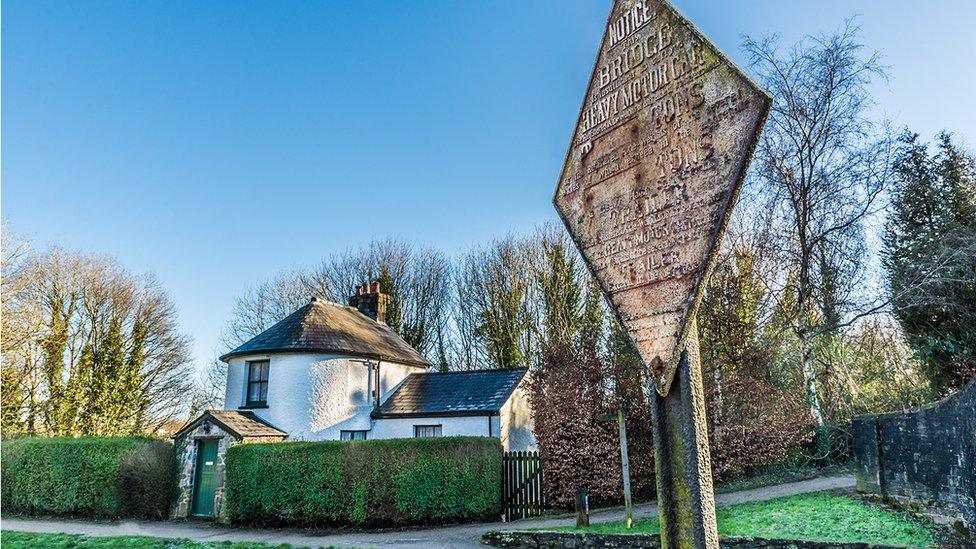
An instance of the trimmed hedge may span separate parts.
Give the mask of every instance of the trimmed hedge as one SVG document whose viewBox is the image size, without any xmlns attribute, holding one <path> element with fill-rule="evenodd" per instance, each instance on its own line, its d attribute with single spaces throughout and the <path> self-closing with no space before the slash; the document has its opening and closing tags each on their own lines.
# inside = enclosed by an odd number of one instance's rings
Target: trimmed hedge
<svg viewBox="0 0 976 549">
<path fill-rule="evenodd" d="M 4 441 L 0 450 L 1 469 L 0 474 L 0 499 L 5 512 L 34 515 L 63 515 L 106 518 L 129 517 L 162 519 L 167 517 L 176 492 L 177 465 L 173 445 L 163 441 L 134 437 L 112 437 L 108 438 L 28 438 Z"/>
<path fill-rule="evenodd" d="M 406 439 L 342 442 L 294 442 L 235 445 L 228 450 L 226 465 L 227 508 L 231 522 L 239 523 L 309 525 L 344 524 L 362 525 L 418 524 L 495 518 L 499 515 L 501 498 L 502 450 L 498 440 L 484 437 L 450 437 L 446 438 Z"/>
</svg>

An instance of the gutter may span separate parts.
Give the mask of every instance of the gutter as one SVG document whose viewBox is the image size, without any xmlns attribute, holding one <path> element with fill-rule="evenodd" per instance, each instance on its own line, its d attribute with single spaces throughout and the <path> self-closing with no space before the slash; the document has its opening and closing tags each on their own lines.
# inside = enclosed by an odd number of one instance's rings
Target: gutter
<svg viewBox="0 0 976 549">
<path fill-rule="evenodd" d="M 377 410 L 371 414 L 372 419 L 421 418 L 444 417 L 486 417 L 497 416 L 500 410 L 451 411 L 429 412 L 390 412 L 384 413 Z"/>
</svg>

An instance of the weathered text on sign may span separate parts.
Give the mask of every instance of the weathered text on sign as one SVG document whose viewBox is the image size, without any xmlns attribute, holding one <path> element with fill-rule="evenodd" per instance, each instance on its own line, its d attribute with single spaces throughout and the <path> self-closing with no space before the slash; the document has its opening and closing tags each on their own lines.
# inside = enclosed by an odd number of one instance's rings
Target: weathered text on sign
<svg viewBox="0 0 976 549">
<path fill-rule="evenodd" d="M 555 206 L 652 373 L 659 393 L 667 394 L 690 319 L 695 312 L 711 264 L 771 100 L 664 0 L 615 0 L 554 199 Z"/>
</svg>

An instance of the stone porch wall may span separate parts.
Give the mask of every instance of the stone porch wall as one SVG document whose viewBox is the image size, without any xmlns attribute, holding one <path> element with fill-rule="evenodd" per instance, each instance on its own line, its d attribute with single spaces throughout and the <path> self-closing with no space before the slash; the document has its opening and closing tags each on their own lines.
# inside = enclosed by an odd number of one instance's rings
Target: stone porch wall
<svg viewBox="0 0 976 549">
<path fill-rule="evenodd" d="M 216 477 L 216 483 L 214 507 L 214 518 L 220 522 L 227 522 L 227 518 L 224 512 L 225 490 L 225 467 L 226 453 L 229 446 L 237 442 L 236 437 L 224 431 L 217 424 L 210 423 L 209 426 L 202 424 L 175 441 L 179 471 L 177 500 L 172 514 L 173 518 L 186 518 L 190 516 L 192 509 L 192 501 L 197 459 L 197 440 L 218 440 L 218 444 L 215 473 Z"/>
</svg>

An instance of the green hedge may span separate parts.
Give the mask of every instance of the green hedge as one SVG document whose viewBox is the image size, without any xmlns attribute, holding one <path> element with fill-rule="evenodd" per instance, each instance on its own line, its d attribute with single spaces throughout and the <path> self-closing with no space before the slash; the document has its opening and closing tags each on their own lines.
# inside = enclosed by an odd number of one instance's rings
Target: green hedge
<svg viewBox="0 0 976 549">
<path fill-rule="evenodd" d="M 36 515 L 64 515 L 109 518 L 123 517 L 166 518 L 175 495 L 177 469 L 175 453 L 171 444 L 162 441 L 135 437 L 113 437 L 109 438 L 29 438 L 4 441 L 1 448 L 0 497 L 5 512 Z"/>
<path fill-rule="evenodd" d="M 407 439 L 343 442 L 295 442 L 236 445 L 228 450 L 226 466 L 227 508 L 231 521 L 235 523 L 313 525 L 338 524 L 410 524 L 461 521 L 497 517 L 500 509 L 501 451 L 499 440 L 481 437 L 450 437 L 446 438 Z"/>
</svg>

